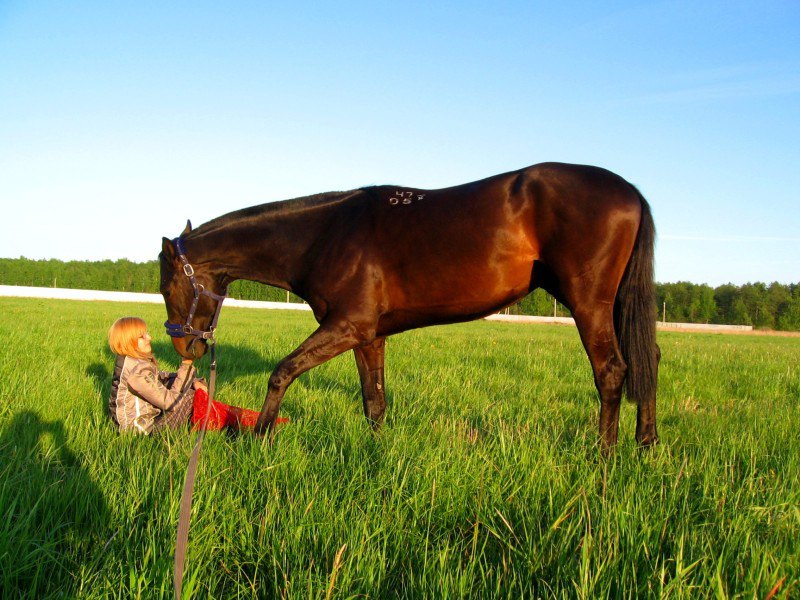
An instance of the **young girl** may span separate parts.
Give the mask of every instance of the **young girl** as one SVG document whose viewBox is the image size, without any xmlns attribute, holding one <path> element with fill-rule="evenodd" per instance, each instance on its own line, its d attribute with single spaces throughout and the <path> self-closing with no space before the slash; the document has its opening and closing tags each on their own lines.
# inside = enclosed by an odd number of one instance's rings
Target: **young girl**
<svg viewBox="0 0 800 600">
<path fill-rule="evenodd" d="M 135 317 L 125 317 L 117 320 L 110 328 L 108 338 L 111 350 L 117 355 L 115 365 L 109 402 L 109 415 L 120 431 L 132 431 L 146 435 L 164 428 L 178 429 L 190 423 L 197 428 L 201 426 L 207 412 L 208 400 L 207 387 L 201 379 L 196 378 L 191 360 L 183 360 L 177 372 L 171 373 L 159 370 L 151 349 L 151 337 L 143 320 Z M 225 405 L 212 399 L 207 429 L 218 430 L 226 427 L 235 430 L 254 427 L 259 415 L 256 411 Z M 283 423 L 289 419 L 278 419 Z"/>
</svg>

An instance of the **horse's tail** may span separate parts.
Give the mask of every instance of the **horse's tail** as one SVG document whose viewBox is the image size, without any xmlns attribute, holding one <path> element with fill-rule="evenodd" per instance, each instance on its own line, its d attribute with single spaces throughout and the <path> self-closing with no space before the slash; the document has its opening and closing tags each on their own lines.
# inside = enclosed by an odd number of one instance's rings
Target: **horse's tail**
<svg viewBox="0 0 800 600">
<path fill-rule="evenodd" d="M 641 202 L 641 218 L 637 236 L 632 253 L 620 284 L 616 300 L 616 314 L 615 325 L 622 355 L 628 367 L 626 378 L 626 392 L 629 399 L 639 403 L 655 396 L 657 382 L 658 358 L 658 349 L 656 343 L 656 302 L 654 278 L 654 257 L 655 227 L 649 205 L 639 191 L 634 188 Z"/>
</svg>

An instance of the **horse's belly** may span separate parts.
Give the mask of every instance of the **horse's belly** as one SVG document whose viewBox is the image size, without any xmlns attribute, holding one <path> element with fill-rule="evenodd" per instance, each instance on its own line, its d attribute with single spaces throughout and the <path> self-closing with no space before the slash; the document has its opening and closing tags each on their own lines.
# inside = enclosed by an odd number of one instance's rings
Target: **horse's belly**
<svg viewBox="0 0 800 600">
<path fill-rule="evenodd" d="M 440 252 L 427 255 L 424 259 L 411 259 L 391 278 L 397 291 L 396 298 L 407 307 L 465 305 L 473 306 L 480 305 L 489 310 L 494 306 L 508 304 L 510 297 L 523 297 L 530 289 L 534 263 L 538 256 L 529 244 L 495 244 L 490 252 L 475 249 L 459 253 Z"/>
<path fill-rule="evenodd" d="M 449 298 L 445 302 L 438 304 L 432 302 L 395 308 L 381 315 L 378 322 L 378 335 L 384 336 L 403 331 L 420 327 L 470 321 L 496 313 L 503 308 L 522 298 L 527 292 L 520 293 L 511 291 L 507 294 L 478 300 Z"/>
<path fill-rule="evenodd" d="M 405 270 L 405 276 L 395 277 L 388 287 L 387 309 L 379 320 L 379 329 L 386 334 L 422 326 L 467 321 L 492 314 L 524 297 L 531 289 L 533 259 L 521 256 L 500 264 L 474 263 L 447 265 L 439 269 Z"/>
</svg>

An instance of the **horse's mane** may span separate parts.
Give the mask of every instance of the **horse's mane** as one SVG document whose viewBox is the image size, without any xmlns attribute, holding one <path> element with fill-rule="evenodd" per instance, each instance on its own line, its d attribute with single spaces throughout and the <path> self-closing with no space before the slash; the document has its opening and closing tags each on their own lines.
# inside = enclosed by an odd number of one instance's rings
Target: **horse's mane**
<svg viewBox="0 0 800 600">
<path fill-rule="evenodd" d="M 249 222 L 253 222 L 263 219 L 272 219 L 325 207 L 341 202 L 361 192 L 360 188 L 352 191 L 327 192 L 291 199 L 266 203 L 233 211 L 202 224 L 185 236 L 189 239 L 197 235 L 203 235 L 211 233 L 216 230 Z"/>
</svg>

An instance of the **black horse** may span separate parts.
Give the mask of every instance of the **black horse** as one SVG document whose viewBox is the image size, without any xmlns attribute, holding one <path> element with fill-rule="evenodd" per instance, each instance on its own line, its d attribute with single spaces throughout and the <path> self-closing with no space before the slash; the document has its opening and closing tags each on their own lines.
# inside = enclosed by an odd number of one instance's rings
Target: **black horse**
<svg viewBox="0 0 800 600">
<path fill-rule="evenodd" d="M 654 225 L 649 206 L 634 186 L 612 172 L 591 166 L 545 163 L 459 186 L 435 190 L 390 186 L 378 186 L 270 203 L 229 213 L 192 230 L 190 223 L 176 240 L 164 239 L 160 257 L 162 293 L 166 303 L 169 331 L 186 330 L 184 337 L 172 337 L 175 348 L 184 358 L 199 358 L 206 350 L 202 331 L 214 328 L 222 297 L 231 281 L 244 278 L 292 291 L 308 302 L 320 327 L 273 370 L 257 427 L 259 434 L 272 429 L 287 387 L 302 373 L 346 351 L 353 349 L 361 381 L 365 416 L 376 429 L 385 412 L 384 345 L 386 336 L 417 327 L 466 321 L 486 316 L 519 300 L 540 286 L 571 310 L 591 364 L 601 401 L 600 434 L 604 449 L 616 444 L 622 388 L 638 405 L 636 439 L 642 446 L 657 442 L 655 403 L 659 354 L 655 339 L 655 303 L 653 273 Z"/>
</svg>

